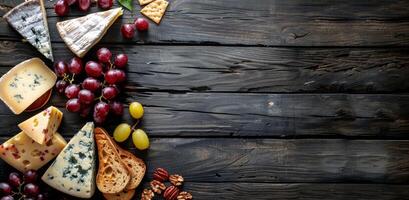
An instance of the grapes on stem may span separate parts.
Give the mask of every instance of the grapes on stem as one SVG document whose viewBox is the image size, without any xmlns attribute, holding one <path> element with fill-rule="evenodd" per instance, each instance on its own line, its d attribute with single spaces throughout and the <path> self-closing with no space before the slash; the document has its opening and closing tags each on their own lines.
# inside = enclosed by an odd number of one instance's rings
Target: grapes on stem
<svg viewBox="0 0 409 200">
<path fill-rule="evenodd" d="M 87 78 L 83 81 L 82 86 L 83 88 L 91 91 L 94 92 L 98 91 L 100 89 L 101 85 L 100 81 L 94 78 L 90 77 Z"/>
<path fill-rule="evenodd" d="M 102 94 L 102 95 L 105 99 L 110 100 L 116 97 L 117 96 L 117 92 L 116 88 L 109 86 L 104 88 L 103 87 Z"/>
<path fill-rule="evenodd" d="M 58 0 L 54 6 L 54 10 L 57 15 L 60 16 L 66 16 L 68 14 L 69 10 L 69 6 L 66 0 Z"/>
<path fill-rule="evenodd" d="M 93 93 L 89 90 L 85 89 L 81 89 L 83 90 L 80 90 L 78 94 L 78 98 L 80 102 L 81 103 L 86 104 L 90 104 L 94 101 L 94 97 L 95 97 Z"/>
<path fill-rule="evenodd" d="M 39 186 L 32 183 L 29 183 L 25 185 L 23 190 L 23 194 L 29 197 L 34 197 L 38 196 L 38 195 L 40 192 Z"/>
<path fill-rule="evenodd" d="M 71 99 L 69 99 L 66 104 L 66 109 L 70 112 L 79 112 L 81 108 L 81 105 L 79 99 L 75 98 Z"/>
<path fill-rule="evenodd" d="M 124 54 L 120 54 L 116 55 L 116 56 L 114 60 L 114 65 L 118 68 L 123 68 L 127 65 L 128 61 L 128 56 Z"/>
<path fill-rule="evenodd" d="M 77 75 L 81 73 L 83 69 L 83 63 L 81 59 L 82 58 L 76 57 L 75 57 L 71 59 L 68 65 L 68 71 L 73 74 L 76 74 Z"/>
<path fill-rule="evenodd" d="M 112 54 L 109 49 L 103 47 L 103 48 L 98 49 L 97 54 L 96 52 L 99 61 L 103 63 L 109 63 L 111 59 L 112 55 Z"/>
<path fill-rule="evenodd" d="M 54 70 L 57 76 L 60 77 L 64 77 L 64 75 L 68 72 L 68 68 L 67 64 L 63 61 L 57 61 L 54 65 Z"/>
<path fill-rule="evenodd" d="M 10 185 L 7 183 L 4 182 L 0 183 L 0 195 L 4 195 L 4 196 L 8 195 L 12 193 L 12 189 Z"/>
<path fill-rule="evenodd" d="M 33 170 L 30 170 L 24 173 L 24 182 L 27 183 L 36 183 L 37 181 L 38 176 L 37 171 Z"/>
<path fill-rule="evenodd" d="M 144 114 L 144 109 L 141 103 L 137 102 L 134 102 L 130 104 L 129 108 L 129 112 L 132 117 L 136 119 L 141 119 Z"/>
<path fill-rule="evenodd" d="M 112 102 L 110 104 L 110 110 L 114 115 L 121 116 L 123 113 L 123 104 L 116 101 Z"/>
<path fill-rule="evenodd" d="M 9 181 L 8 181 L 10 185 L 16 188 L 17 188 L 21 185 L 22 181 L 20 174 L 15 172 L 13 172 L 9 174 Z"/>
<path fill-rule="evenodd" d="M 121 123 L 123 124 L 119 124 L 115 129 L 113 134 L 115 141 L 120 142 L 124 142 L 130 135 L 131 131 L 131 127 L 130 125 L 126 123 Z"/>
<path fill-rule="evenodd" d="M 91 61 L 87 62 L 85 66 L 85 70 L 88 76 L 96 78 L 100 77 L 102 74 L 102 68 L 101 64 L 98 63 L 94 61 Z"/>
<path fill-rule="evenodd" d="M 68 86 L 65 89 L 65 94 L 68 99 L 77 98 L 78 96 L 79 90 L 80 92 L 80 88 L 79 86 L 75 84 L 72 84 Z"/>
</svg>

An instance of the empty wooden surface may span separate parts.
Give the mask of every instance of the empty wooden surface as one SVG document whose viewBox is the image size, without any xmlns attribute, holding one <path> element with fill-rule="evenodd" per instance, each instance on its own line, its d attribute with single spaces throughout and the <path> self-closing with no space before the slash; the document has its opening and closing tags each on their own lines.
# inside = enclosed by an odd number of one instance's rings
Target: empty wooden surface
<svg viewBox="0 0 409 200">
<path fill-rule="evenodd" d="M 170 0 L 170 6 L 161 24 L 157 26 L 152 23 L 148 33 L 140 33 L 132 40 L 123 39 L 119 31 L 121 24 L 140 16 L 140 8 L 135 0 L 133 12 L 125 11 L 124 16 L 116 22 L 101 41 L 85 58 L 94 60 L 97 47 L 108 47 L 115 53 L 129 54 L 128 79 L 121 98 L 125 102 L 139 101 L 145 105 L 145 116 L 140 125 L 151 136 L 151 149 L 143 152 L 135 150 L 130 140 L 120 145 L 131 150 L 147 162 L 148 172 L 135 198 L 140 200 L 140 191 L 152 179 L 151 172 L 158 167 L 167 168 L 170 172 L 182 174 L 186 180 L 185 189 L 192 192 L 194 199 L 272 199 L 385 200 L 400 200 L 409 199 L 409 53 L 409 2 L 400 0 L 358 1 L 337 0 L 323 1 L 291 0 L 287 1 L 271 0 L 246 1 L 242 0 Z M 0 18 L 0 75 L 4 74 L 13 66 L 24 60 L 36 56 L 45 59 L 18 35 L 4 20 Z M 46 1 L 47 12 L 55 58 L 68 60 L 72 55 L 56 32 L 55 22 L 88 14 L 72 8 L 68 17 L 56 17 L 53 8 L 54 1 Z M 68 139 L 87 121 L 65 110 L 65 98 L 54 93 L 49 105 L 58 106 L 64 113 L 63 123 L 59 131 Z M 2 102 L 0 106 L 0 140 L 5 141 L 19 131 L 17 124 L 33 115 L 27 112 L 15 117 Z M 0 16 L 23 1 L 21 0 L 0 0 Z M 122 118 L 110 119 L 105 126 L 111 133 L 118 123 L 132 121 L 126 111 Z M 12 168 L 0 160 L 0 177 L 2 181 Z M 54 199 L 74 199 L 51 190 Z M 90 12 L 100 11 L 94 4 Z M 93 199 L 103 199 L 98 192 Z M 53 63 L 46 61 L 50 68 Z"/>
</svg>

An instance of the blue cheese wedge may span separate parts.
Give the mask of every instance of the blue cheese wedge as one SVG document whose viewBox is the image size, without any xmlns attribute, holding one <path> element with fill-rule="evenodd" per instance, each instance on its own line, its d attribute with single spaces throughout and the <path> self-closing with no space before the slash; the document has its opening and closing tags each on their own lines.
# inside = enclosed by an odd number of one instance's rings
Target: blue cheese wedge
<svg viewBox="0 0 409 200">
<path fill-rule="evenodd" d="M 32 45 L 47 58 L 53 61 L 53 57 L 51 45 L 50 36 L 48 28 L 47 19 L 45 9 L 43 4 L 43 0 L 30 0 L 22 3 L 11 10 L 2 17 L 17 31 Z"/>
<path fill-rule="evenodd" d="M 75 54 L 79 57 L 83 57 L 104 35 L 117 18 L 123 14 L 122 8 L 118 8 L 100 12 L 94 13 L 81 17 L 73 19 L 60 22 L 57 23 L 56 26 L 61 37 L 69 48 Z"/>
<path fill-rule="evenodd" d="M 42 177 L 43 181 L 52 187 L 62 192 L 78 198 L 91 198 L 95 192 L 96 184 L 95 178 L 96 168 L 96 151 L 94 139 L 94 123 L 89 122 L 74 136 L 52 164 L 47 170 Z"/>
</svg>

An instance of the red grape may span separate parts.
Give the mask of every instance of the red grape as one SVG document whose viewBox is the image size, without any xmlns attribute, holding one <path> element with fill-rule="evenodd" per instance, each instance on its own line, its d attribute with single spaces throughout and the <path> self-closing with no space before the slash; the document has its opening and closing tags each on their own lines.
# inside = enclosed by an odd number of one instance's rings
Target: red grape
<svg viewBox="0 0 409 200">
<path fill-rule="evenodd" d="M 94 92 L 100 89 L 101 85 L 101 84 L 97 79 L 90 77 L 87 78 L 83 81 L 82 86 L 83 88 L 91 91 Z"/>
<path fill-rule="evenodd" d="M 3 195 L 7 195 L 11 194 L 12 190 L 11 186 L 7 183 L 2 182 L 1 184 L 0 182 L 0 194 Z"/>
<path fill-rule="evenodd" d="M 29 183 L 25 185 L 23 191 L 24 195 L 31 197 L 36 197 L 39 193 L 40 191 L 39 186 L 36 185 L 32 183 Z"/>
<path fill-rule="evenodd" d="M 82 58 L 76 57 L 75 57 L 71 59 L 68 66 L 68 71 L 73 74 L 76 74 L 77 75 L 81 73 L 83 68 L 83 63 L 81 59 Z"/>
<path fill-rule="evenodd" d="M 102 116 L 98 115 L 94 112 L 93 114 L 93 118 L 94 120 L 97 124 L 101 124 L 106 121 L 106 116 Z"/>
<path fill-rule="evenodd" d="M 96 78 L 100 77 L 102 74 L 102 66 L 98 63 L 94 61 L 90 61 L 86 63 L 85 70 L 88 76 L 90 76 Z"/>
<path fill-rule="evenodd" d="M 90 8 L 91 2 L 91 0 L 78 0 L 78 6 L 81 11 L 86 11 Z"/>
<path fill-rule="evenodd" d="M 115 84 L 117 81 L 117 74 L 115 69 L 110 69 L 112 70 L 108 70 L 105 74 L 105 78 L 104 76 L 106 82 L 109 84 Z"/>
<path fill-rule="evenodd" d="M 79 99 L 75 98 L 73 99 L 71 99 L 67 101 L 66 105 L 66 109 L 70 112 L 79 112 L 81 108 L 81 105 Z"/>
<path fill-rule="evenodd" d="M 79 91 L 78 96 L 79 101 L 84 104 L 90 104 L 94 101 L 94 97 L 95 97 L 93 93 L 89 90 L 85 89 L 83 89 Z"/>
<path fill-rule="evenodd" d="M 81 105 L 80 114 L 81 117 L 87 117 L 90 113 L 92 109 L 91 110 L 91 105 L 87 105 L 83 104 L 85 105 Z"/>
<path fill-rule="evenodd" d="M 34 170 L 30 170 L 24 173 L 24 182 L 27 183 L 35 183 L 37 180 L 37 176 L 38 178 L 37 172 Z"/>
<path fill-rule="evenodd" d="M 47 194 L 38 194 L 37 196 L 37 200 L 47 200 L 48 199 Z"/>
<path fill-rule="evenodd" d="M 115 101 L 115 102 L 110 103 L 110 111 L 114 114 L 118 116 L 121 116 L 123 113 L 123 104 Z"/>
<path fill-rule="evenodd" d="M 108 86 L 108 87 L 103 88 L 102 93 L 102 95 L 105 99 L 110 100 L 116 97 L 118 93 L 116 89 L 113 87 Z"/>
<path fill-rule="evenodd" d="M 143 18 L 137 18 L 134 23 L 137 30 L 140 31 L 144 31 L 148 30 L 149 26 L 149 24 L 147 20 Z"/>
<path fill-rule="evenodd" d="M 13 196 L 7 195 L 8 196 L 3 196 L 0 200 L 14 200 Z M 25 198 L 25 200 L 26 200 L 26 199 Z"/>
<path fill-rule="evenodd" d="M 115 75 L 117 79 L 117 82 L 122 82 L 126 80 L 126 75 L 124 71 L 123 70 L 115 69 Z"/>
<path fill-rule="evenodd" d="M 112 54 L 109 49 L 105 48 L 100 48 L 97 52 L 97 54 L 96 52 L 99 61 L 103 63 L 109 63 L 112 56 Z M 100 2 L 100 1 L 101 0 L 97 1 Z"/>
<path fill-rule="evenodd" d="M 134 35 L 135 30 L 135 26 L 132 24 L 123 24 L 121 27 L 121 32 L 123 37 L 127 39 L 132 39 Z"/>
<path fill-rule="evenodd" d="M 55 13 L 59 16 L 64 16 L 68 14 L 69 10 L 69 6 L 67 2 L 68 1 L 62 0 L 58 0 L 56 4 L 54 6 Z"/>
<path fill-rule="evenodd" d="M 70 6 L 78 2 L 76 1 L 78 0 L 66 0 L 66 1 L 68 4 Z"/>
<path fill-rule="evenodd" d="M 126 54 L 119 54 L 115 57 L 114 64 L 115 66 L 119 68 L 123 68 L 127 65 L 128 61 L 128 58 Z"/>
<path fill-rule="evenodd" d="M 103 123 L 106 119 L 109 113 L 109 105 L 107 103 L 103 102 L 100 102 L 95 105 L 94 110 L 93 117 L 95 122 L 99 124 Z"/>
<path fill-rule="evenodd" d="M 20 174 L 16 173 L 17 172 L 13 172 L 9 174 L 9 181 L 8 181 L 10 185 L 16 188 L 18 188 L 22 182 L 22 180 Z"/>
<path fill-rule="evenodd" d="M 59 77 L 63 77 L 65 73 L 66 74 L 68 72 L 68 68 L 67 64 L 63 61 L 59 61 L 55 63 L 54 66 L 54 70 L 57 76 Z"/>
<path fill-rule="evenodd" d="M 75 84 L 72 84 L 68 86 L 65 89 L 65 94 L 68 99 L 77 98 L 78 94 L 80 90 L 80 87 L 79 86 Z"/>
<path fill-rule="evenodd" d="M 68 82 L 67 82 L 63 80 L 59 80 L 56 82 L 56 86 L 57 92 L 62 94 L 62 92 L 63 94 L 65 90 L 68 85 Z"/>
<path fill-rule="evenodd" d="M 108 9 L 112 7 L 113 5 L 113 0 L 98 0 L 97 2 L 99 7 L 103 9 Z"/>
</svg>

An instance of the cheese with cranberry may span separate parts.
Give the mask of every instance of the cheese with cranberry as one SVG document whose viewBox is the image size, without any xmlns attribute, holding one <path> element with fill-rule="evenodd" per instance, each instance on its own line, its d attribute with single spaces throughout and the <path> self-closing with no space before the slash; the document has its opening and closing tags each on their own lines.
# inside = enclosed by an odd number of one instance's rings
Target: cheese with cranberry
<svg viewBox="0 0 409 200">
<path fill-rule="evenodd" d="M 54 133 L 56 133 L 61 123 L 62 117 L 63 117 L 63 113 L 55 107 L 52 106 L 23 122 L 18 125 L 21 130 L 35 141 L 40 144 L 45 144 L 52 139 Z"/>
<path fill-rule="evenodd" d="M 43 166 L 58 155 L 67 144 L 63 137 L 60 134 L 56 133 L 50 142 L 45 145 L 41 145 L 37 143 L 29 137 L 23 132 L 19 133 L 1 145 L 0 146 L 0 157 L 9 164 L 21 172 L 25 172 L 29 170 L 37 170 Z"/>
</svg>

